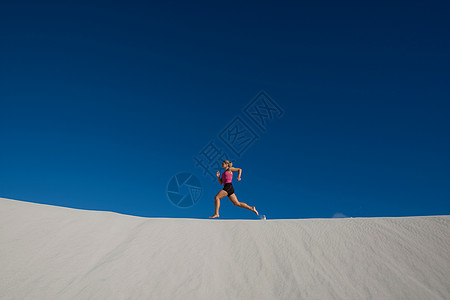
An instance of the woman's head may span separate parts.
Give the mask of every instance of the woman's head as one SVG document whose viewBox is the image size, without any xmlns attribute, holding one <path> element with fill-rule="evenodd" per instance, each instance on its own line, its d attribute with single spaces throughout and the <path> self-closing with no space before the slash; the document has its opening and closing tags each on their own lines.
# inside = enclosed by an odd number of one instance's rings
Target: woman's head
<svg viewBox="0 0 450 300">
<path fill-rule="evenodd" d="M 227 169 L 232 167 L 232 162 L 227 160 L 224 160 L 222 164 L 222 168 Z"/>
</svg>

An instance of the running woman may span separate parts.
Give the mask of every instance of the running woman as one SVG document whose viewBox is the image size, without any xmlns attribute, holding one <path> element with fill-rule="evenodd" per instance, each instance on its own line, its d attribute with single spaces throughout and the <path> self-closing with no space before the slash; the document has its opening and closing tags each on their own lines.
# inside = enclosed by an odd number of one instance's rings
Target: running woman
<svg viewBox="0 0 450 300">
<path fill-rule="evenodd" d="M 257 210 L 256 210 L 255 206 L 251 207 L 245 203 L 238 201 L 233 189 L 232 183 L 233 171 L 238 171 L 239 173 L 237 179 L 240 182 L 241 178 L 242 169 L 238 168 L 232 168 L 232 162 L 226 160 L 222 162 L 222 166 L 225 170 L 222 175 L 222 177 L 219 177 L 221 172 L 217 171 L 216 175 L 220 185 L 224 184 L 224 188 L 218 192 L 218 193 L 215 197 L 215 214 L 209 218 L 218 218 L 219 216 L 220 199 L 228 195 L 228 197 L 234 205 L 250 210 L 259 215 Z"/>
</svg>

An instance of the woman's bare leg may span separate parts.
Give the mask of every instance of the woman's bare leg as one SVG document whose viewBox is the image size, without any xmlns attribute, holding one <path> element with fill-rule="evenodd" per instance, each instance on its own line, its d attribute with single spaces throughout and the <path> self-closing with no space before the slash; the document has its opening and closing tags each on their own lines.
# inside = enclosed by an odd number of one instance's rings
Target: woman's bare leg
<svg viewBox="0 0 450 300">
<path fill-rule="evenodd" d="M 224 190 L 220 190 L 216 196 L 215 197 L 215 214 L 209 218 L 215 218 L 219 217 L 220 199 L 226 196 L 227 194 L 228 193 Z"/>
<path fill-rule="evenodd" d="M 229 196 L 229 198 L 233 203 L 236 207 L 237 206 L 250 210 L 258 215 L 260 215 L 259 214 L 254 206 L 252 207 L 246 204 L 247 203 L 239 202 L 237 199 L 236 195 L 233 192 L 233 194 Z"/>
</svg>

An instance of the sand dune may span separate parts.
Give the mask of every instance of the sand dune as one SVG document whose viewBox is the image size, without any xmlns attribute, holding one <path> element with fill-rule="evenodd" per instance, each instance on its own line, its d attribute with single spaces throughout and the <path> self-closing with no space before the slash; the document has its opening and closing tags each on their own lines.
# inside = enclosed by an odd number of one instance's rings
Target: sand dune
<svg viewBox="0 0 450 300">
<path fill-rule="evenodd" d="M 426 216 L 422 217 L 262 220 L 246 220 L 143 218 L 108 212 L 79 210 L 0 198 L 0 299 L 384 299 L 450 299 L 450 216 Z"/>
</svg>

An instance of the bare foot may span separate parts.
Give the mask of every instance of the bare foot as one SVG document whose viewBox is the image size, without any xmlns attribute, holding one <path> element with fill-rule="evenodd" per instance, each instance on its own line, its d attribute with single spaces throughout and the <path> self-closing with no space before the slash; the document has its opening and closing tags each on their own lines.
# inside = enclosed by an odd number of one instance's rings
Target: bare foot
<svg viewBox="0 0 450 300">
<path fill-rule="evenodd" d="M 252 208 L 253 213 L 254 211 L 259 217 L 259 214 L 254 205 Z"/>
<path fill-rule="evenodd" d="M 214 216 L 208 217 L 211 218 L 217 218 L 220 216 L 217 214 L 212 215 Z"/>
</svg>

